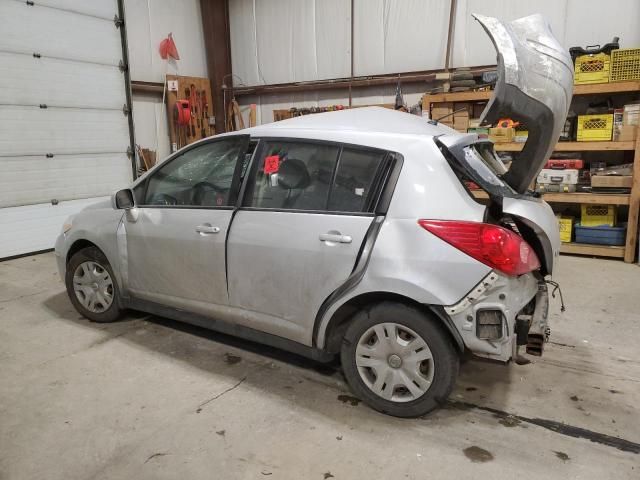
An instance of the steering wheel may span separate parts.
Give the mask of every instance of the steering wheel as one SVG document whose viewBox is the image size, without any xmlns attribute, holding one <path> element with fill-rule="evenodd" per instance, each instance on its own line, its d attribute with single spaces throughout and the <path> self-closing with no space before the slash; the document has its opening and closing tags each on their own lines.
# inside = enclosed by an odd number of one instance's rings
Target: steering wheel
<svg viewBox="0 0 640 480">
<path fill-rule="evenodd" d="M 192 187 L 194 192 L 193 195 L 193 203 L 196 205 L 202 205 L 205 196 L 208 191 L 219 192 L 223 192 L 223 189 L 217 186 L 212 183 L 205 181 L 203 181 L 196 184 Z"/>
<path fill-rule="evenodd" d="M 155 193 L 151 198 L 151 205 L 177 205 L 178 203 L 177 199 L 170 195 L 163 193 Z"/>
</svg>

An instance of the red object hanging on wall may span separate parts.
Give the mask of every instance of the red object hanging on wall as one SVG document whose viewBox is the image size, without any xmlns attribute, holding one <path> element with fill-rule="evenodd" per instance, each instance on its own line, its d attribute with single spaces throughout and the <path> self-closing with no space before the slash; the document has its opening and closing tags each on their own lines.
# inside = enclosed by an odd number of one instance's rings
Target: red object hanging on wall
<svg viewBox="0 0 640 480">
<path fill-rule="evenodd" d="M 191 117 L 191 106 L 188 100 L 177 100 L 175 104 L 175 118 L 178 125 L 182 126 L 189 125 Z"/>
<path fill-rule="evenodd" d="M 159 52 L 162 59 L 168 59 L 169 56 L 176 60 L 180 59 L 178 51 L 174 41 L 172 37 L 172 33 L 169 33 L 167 37 L 161 41 L 159 48 Z"/>
</svg>

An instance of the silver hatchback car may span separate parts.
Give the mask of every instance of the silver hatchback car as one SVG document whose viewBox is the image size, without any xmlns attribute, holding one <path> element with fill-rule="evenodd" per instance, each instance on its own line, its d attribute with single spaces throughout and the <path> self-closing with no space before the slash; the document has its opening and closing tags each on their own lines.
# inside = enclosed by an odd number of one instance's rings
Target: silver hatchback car
<svg viewBox="0 0 640 480">
<path fill-rule="evenodd" d="M 538 15 L 505 24 L 493 18 L 477 17 L 497 47 L 499 78 L 494 96 L 482 116 L 489 123 L 506 116 L 526 122 L 531 135 L 518 159 L 507 170 L 490 142 L 456 132 L 437 122 L 382 108 L 361 108 L 306 116 L 209 138 L 180 150 L 106 202 L 89 207 L 67 221 L 56 244 L 57 264 L 74 307 L 96 323 L 114 321 L 127 308 L 153 313 L 282 348 L 325 362 L 340 357 L 345 377 L 355 394 L 376 410 L 405 418 L 425 414 L 444 402 L 455 385 L 460 355 L 465 352 L 507 363 L 523 345 L 529 353 L 540 355 L 547 335 L 548 285 L 559 249 L 558 226 L 551 208 L 527 189 L 552 151 L 568 109 L 572 90 L 571 60 Z M 480 203 L 466 185 L 472 181 L 486 192 L 488 200 Z"/>
</svg>

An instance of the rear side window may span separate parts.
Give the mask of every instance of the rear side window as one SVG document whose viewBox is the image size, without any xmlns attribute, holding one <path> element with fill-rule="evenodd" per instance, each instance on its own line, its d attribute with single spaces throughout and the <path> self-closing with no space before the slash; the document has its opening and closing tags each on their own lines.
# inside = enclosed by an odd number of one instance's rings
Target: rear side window
<svg viewBox="0 0 640 480">
<path fill-rule="evenodd" d="M 263 153 L 258 161 L 253 190 L 250 195 L 248 206 L 263 208 L 301 210 L 326 210 L 332 180 L 338 157 L 339 147 L 332 145 L 299 142 L 275 142 L 271 141 L 266 143 Z"/>
<path fill-rule="evenodd" d="M 363 150 L 357 150 L 344 147 L 340 158 L 333 188 L 331 192 L 328 210 L 346 212 L 360 212 L 367 211 L 372 196 L 377 173 L 386 153 Z"/>
<path fill-rule="evenodd" d="M 257 160 L 254 179 L 250 183 L 244 206 L 285 210 L 329 211 L 355 213 L 370 211 L 379 179 L 382 162 L 385 157 L 385 152 L 358 149 L 329 144 L 304 142 L 276 141 L 266 141 L 261 156 Z"/>
</svg>

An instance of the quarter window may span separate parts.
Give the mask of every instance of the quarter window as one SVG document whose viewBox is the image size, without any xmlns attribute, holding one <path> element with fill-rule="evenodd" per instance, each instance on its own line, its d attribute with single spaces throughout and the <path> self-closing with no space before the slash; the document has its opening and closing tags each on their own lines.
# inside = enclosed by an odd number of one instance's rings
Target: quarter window
<svg viewBox="0 0 640 480">
<path fill-rule="evenodd" d="M 231 138 L 231 139 L 207 143 L 191 149 L 171 161 L 154 172 L 148 181 L 144 205 L 190 206 L 212 207 L 219 206 L 229 206 L 232 199 L 232 185 L 237 163 L 241 149 L 245 147 L 245 143 L 242 138 Z"/>
</svg>

